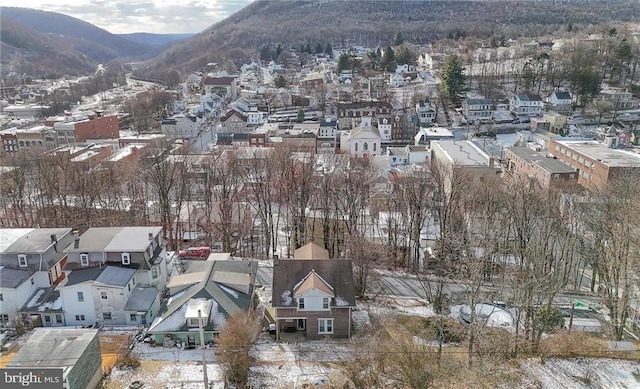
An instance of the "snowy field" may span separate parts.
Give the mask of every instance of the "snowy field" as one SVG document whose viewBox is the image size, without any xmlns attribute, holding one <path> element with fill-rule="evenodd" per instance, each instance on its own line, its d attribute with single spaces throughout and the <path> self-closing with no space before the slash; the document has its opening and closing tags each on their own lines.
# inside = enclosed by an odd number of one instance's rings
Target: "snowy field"
<svg viewBox="0 0 640 389">
<path fill-rule="evenodd" d="M 540 383 L 542 389 L 590 389 L 594 388 L 613 389 L 635 389 L 640 388 L 640 366 L 637 362 L 613 359 L 578 358 L 574 359 L 553 359 L 545 359 L 544 365 L 537 362 L 525 362 L 522 367 L 531 377 Z"/>
</svg>

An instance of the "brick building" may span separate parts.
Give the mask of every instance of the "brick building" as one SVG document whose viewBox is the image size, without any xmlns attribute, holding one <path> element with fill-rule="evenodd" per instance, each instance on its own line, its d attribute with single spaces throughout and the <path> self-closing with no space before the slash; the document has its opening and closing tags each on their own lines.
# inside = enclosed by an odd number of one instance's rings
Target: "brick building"
<svg viewBox="0 0 640 389">
<path fill-rule="evenodd" d="M 594 140 L 573 140 L 569 138 L 560 138 L 552 139 L 549 146 L 549 152 L 563 162 L 579 171 L 578 183 L 586 188 L 606 185 L 611 180 L 630 173 L 640 175 L 640 152 L 636 149 L 616 149 L 615 137 L 604 138 L 609 142 L 609 146 Z"/>
<path fill-rule="evenodd" d="M 527 147 L 509 147 L 505 149 L 505 158 L 506 170 L 516 176 L 528 178 L 536 180 L 539 185 L 546 189 L 557 189 L 577 182 L 578 171 L 574 168 L 557 159 L 551 158 L 546 155 L 542 152 L 533 150 Z"/>
<path fill-rule="evenodd" d="M 56 133 L 58 145 L 79 142 L 85 142 L 89 140 L 108 139 L 119 139 L 119 121 L 117 115 L 103 116 L 100 112 L 87 116 L 66 116 L 63 121 L 54 123 L 53 127 Z"/>
</svg>

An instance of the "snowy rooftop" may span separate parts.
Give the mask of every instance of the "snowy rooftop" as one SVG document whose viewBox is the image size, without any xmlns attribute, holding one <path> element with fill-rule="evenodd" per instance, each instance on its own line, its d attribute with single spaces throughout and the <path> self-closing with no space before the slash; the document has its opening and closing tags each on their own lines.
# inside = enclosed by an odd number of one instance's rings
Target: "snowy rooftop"
<svg viewBox="0 0 640 389">
<path fill-rule="evenodd" d="M 202 317 L 206 317 L 207 313 L 211 310 L 212 300 L 209 300 L 201 298 L 199 299 L 192 299 L 188 301 L 185 316 L 186 319 L 197 318 L 199 317 L 198 313 L 199 311 Z"/>
</svg>

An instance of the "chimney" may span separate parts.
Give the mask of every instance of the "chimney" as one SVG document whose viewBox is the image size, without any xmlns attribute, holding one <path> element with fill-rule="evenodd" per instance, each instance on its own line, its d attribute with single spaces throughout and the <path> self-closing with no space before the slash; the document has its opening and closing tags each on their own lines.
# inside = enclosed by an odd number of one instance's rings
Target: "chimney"
<svg viewBox="0 0 640 389">
<path fill-rule="evenodd" d="M 490 168 L 494 168 L 495 166 L 495 161 L 493 157 L 490 157 L 489 160 L 489 166 Z"/>
<path fill-rule="evenodd" d="M 79 248 L 79 242 L 80 238 L 79 235 L 79 231 L 77 230 L 73 230 L 72 234 L 74 238 L 74 247 L 75 249 Z"/>
<path fill-rule="evenodd" d="M 274 260 L 273 258 L 274 264 L 274 266 L 278 266 L 280 261 L 280 260 L 278 255 L 274 255 Z"/>
<path fill-rule="evenodd" d="M 56 234 L 52 234 L 50 235 L 51 243 L 55 243 L 57 242 L 57 238 Z"/>
<path fill-rule="evenodd" d="M 148 233 L 148 238 L 151 242 L 154 238 L 153 233 Z"/>
</svg>

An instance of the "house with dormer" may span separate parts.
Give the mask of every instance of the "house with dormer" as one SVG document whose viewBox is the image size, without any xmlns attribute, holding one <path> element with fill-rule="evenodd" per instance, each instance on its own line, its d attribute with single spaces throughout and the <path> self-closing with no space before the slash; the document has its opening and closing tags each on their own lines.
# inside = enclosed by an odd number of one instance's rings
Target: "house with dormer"
<svg viewBox="0 0 640 389">
<path fill-rule="evenodd" d="M 168 276 L 167 265 L 167 257 L 162 236 L 162 227 L 116 227 L 90 228 L 82 234 L 75 232 L 72 243 L 65 251 L 69 256 L 63 269 L 70 272 L 82 269 L 109 266 L 118 266 L 135 270 L 136 285 L 152 287 L 162 292 L 166 286 Z"/>
<path fill-rule="evenodd" d="M 0 229 L 0 323 L 6 323 L 15 317 L 19 311 L 34 295 L 39 289 L 51 289 L 64 280 L 65 274 L 62 270 L 66 263 L 67 256 L 63 249 L 72 242 L 71 228 L 17 228 L 15 229 Z"/>
<path fill-rule="evenodd" d="M 200 344 L 200 336 L 198 329 L 201 323 L 204 330 L 204 341 L 208 343 L 225 327 L 228 318 L 239 312 L 251 310 L 255 307 L 254 300 L 255 279 L 257 272 L 257 261 L 228 260 L 229 254 L 214 254 L 206 261 L 182 261 L 177 273 L 172 277 L 168 287 L 169 298 L 162 304 L 159 315 L 155 318 L 148 331 L 155 343 L 167 347 L 194 347 Z M 215 257 L 227 256 L 225 260 L 216 260 Z"/>
<path fill-rule="evenodd" d="M 321 339 L 325 337 L 346 338 L 351 336 L 351 312 L 356 305 L 351 261 L 344 259 L 328 259 L 328 254 L 325 249 L 311 243 L 295 251 L 294 259 L 275 260 L 274 264 L 272 296 L 272 305 L 275 311 L 276 337 L 279 338 L 281 332 L 296 332 L 305 335 L 307 339 Z"/>
</svg>

